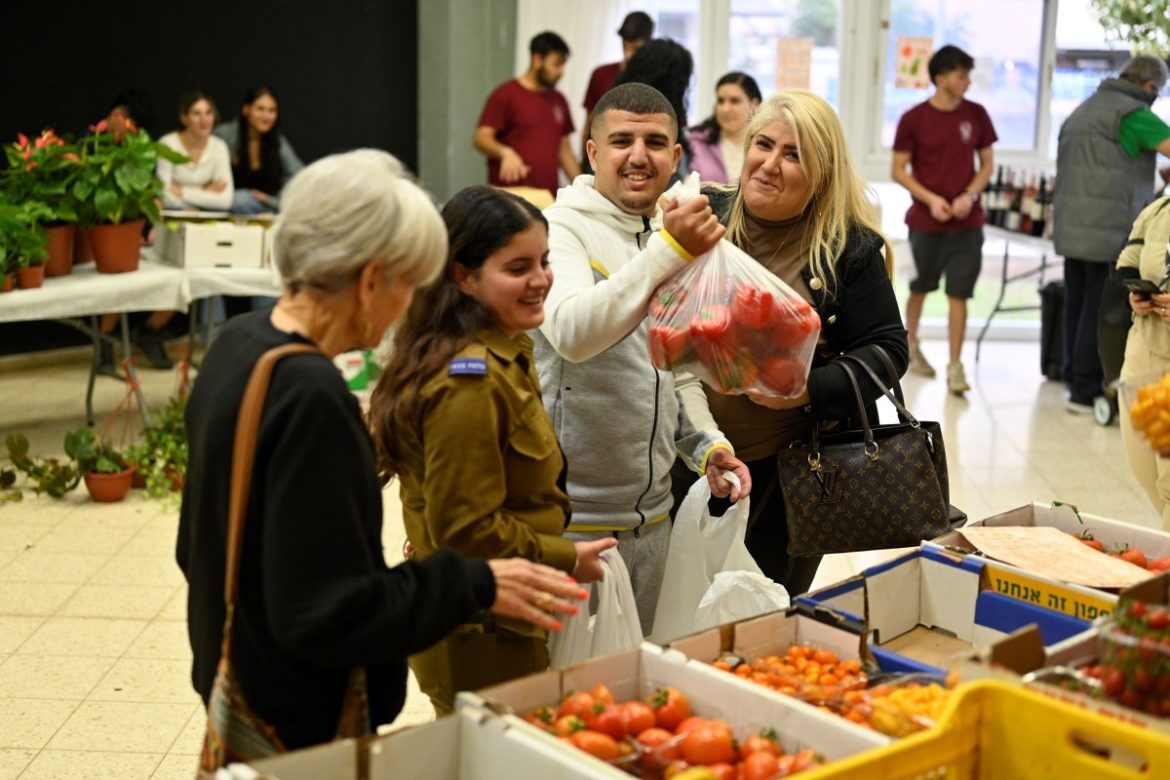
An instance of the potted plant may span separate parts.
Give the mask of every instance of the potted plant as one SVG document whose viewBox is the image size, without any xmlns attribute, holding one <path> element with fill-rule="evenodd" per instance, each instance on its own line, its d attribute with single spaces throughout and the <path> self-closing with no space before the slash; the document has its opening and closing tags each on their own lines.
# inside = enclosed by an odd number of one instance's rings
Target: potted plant
<svg viewBox="0 0 1170 780">
<path fill-rule="evenodd" d="M 165 408 L 152 415 L 153 423 L 142 430 L 142 442 L 128 450 L 127 457 L 135 465 L 135 480 L 141 480 L 147 497 L 161 498 L 182 490 L 187 465 L 188 449 L 184 416 L 185 408 L 185 397 L 172 397 Z"/>
<path fill-rule="evenodd" d="M 38 221 L 47 235 L 47 253 L 44 274 L 48 276 L 59 276 L 69 274 L 72 268 L 72 254 L 77 215 L 77 204 L 72 188 L 81 171 L 80 159 L 75 146 L 56 135 L 52 129 L 46 129 L 35 140 L 18 133 L 17 142 L 5 148 L 9 167 L 6 177 L 5 187 L 14 203 L 39 207 Z"/>
<path fill-rule="evenodd" d="M 20 203 L 12 202 L 10 193 L 0 193 L 0 265 L 4 265 L 7 273 L 15 273 L 22 288 L 40 287 L 43 281 L 47 256 L 47 238 L 39 223 L 49 213 L 49 209 L 42 203 L 35 201 Z"/>
<path fill-rule="evenodd" d="M 133 468 L 122 453 L 106 440 L 97 436 L 90 428 L 84 427 L 66 434 L 65 441 L 65 451 L 77 464 L 92 498 L 98 502 L 116 502 L 122 500 L 131 487 Z"/>
<path fill-rule="evenodd" d="M 94 132 L 79 142 L 82 169 L 71 190 L 78 202 L 78 216 L 83 228 L 87 226 L 99 272 L 112 273 L 137 270 L 141 243 L 140 238 L 144 219 L 159 222 L 159 207 L 163 194 L 163 185 L 154 172 L 160 156 L 175 163 L 187 162 L 188 158 L 151 138 L 147 132 L 138 128 L 128 118 L 113 124 L 104 119 L 90 129 Z"/>
<path fill-rule="evenodd" d="M 29 456 L 29 442 L 25 435 L 17 433 L 6 436 L 5 442 L 9 458 L 15 468 L 27 476 L 37 493 L 45 493 L 55 498 L 60 498 L 75 488 L 82 477 L 72 461 Z"/>
</svg>

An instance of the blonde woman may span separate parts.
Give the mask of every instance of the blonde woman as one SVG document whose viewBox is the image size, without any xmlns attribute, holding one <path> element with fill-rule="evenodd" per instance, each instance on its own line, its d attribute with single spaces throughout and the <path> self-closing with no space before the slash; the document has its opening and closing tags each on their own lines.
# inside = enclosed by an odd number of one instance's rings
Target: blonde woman
<svg viewBox="0 0 1170 780">
<path fill-rule="evenodd" d="M 831 361 L 841 354 L 855 355 L 883 376 L 887 369 L 871 346 L 878 345 L 888 354 L 900 376 L 908 362 L 907 338 L 891 283 L 888 245 L 873 220 L 861 182 L 850 159 L 840 122 L 829 103 L 807 90 L 788 90 L 763 102 L 747 128 L 743 168 L 736 186 L 705 189 L 714 211 L 728 228 L 727 237 L 817 308 L 823 329 L 805 394 L 795 399 L 777 400 L 758 395 L 723 395 L 706 386 L 711 413 L 752 474 L 753 496 L 748 547 L 767 575 L 786 586 L 793 597 L 809 589 L 821 557 L 788 558 L 787 522 L 777 476 L 775 453 L 808 434 L 813 420 L 843 420 L 856 410 L 856 401 L 844 370 Z M 864 376 L 858 376 L 865 402 L 873 403 L 881 390 Z"/>
<path fill-rule="evenodd" d="M 1133 323 L 1127 335 L 1124 359 L 1120 375 L 1122 381 L 1133 384 L 1154 380 L 1150 376 L 1170 371 L 1170 293 L 1165 292 L 1170 271 L 1170 197 L 1162 197 L 1144 209 L 1134 223 L 1129 240 L 1116 263 L 1121 279 L 1146 279 L 1164 291 L 1149 294 L 1131 292 L 1128 297 L 1133 313 Z M 1123 410 L 1119 420 L 1128 460 L 1135 477 L 1162 518 L 1163 529 L 1170 530 L 1170 460 L 1157 454 L 1134 430 L 1128 410 Z"/>
</svg>

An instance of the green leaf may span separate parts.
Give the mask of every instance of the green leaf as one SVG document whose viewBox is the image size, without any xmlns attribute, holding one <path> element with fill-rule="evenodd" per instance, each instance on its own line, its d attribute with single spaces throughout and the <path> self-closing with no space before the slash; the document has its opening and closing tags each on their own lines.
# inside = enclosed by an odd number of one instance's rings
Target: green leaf
<svg viewBox="0 0 1170 780">
<path fill-rule="evenodd" d="M 139 191 L 145 190 L 150 187 L 155 178 L 153 171 L 143 168 L 136 168 L 128 171 L 127 177 L 134 190 Z"/>
<path fill-rule="evenodd" d="M 97 189 L 93 199 L 94 205 L 100 215 L 107 216 L 114 214 L 119 208 L 119 199 L 113 188 L 108 186 L 103 186 Z"/>
<path fill-rule="evenodd" d="M 124 167 L 114 170 L 114 179 L 119 189 L 124 193 L 128 195 L 134 192 L 134 188 L 130 180 L 130 176 L 128 170 Z"/>
</svg>

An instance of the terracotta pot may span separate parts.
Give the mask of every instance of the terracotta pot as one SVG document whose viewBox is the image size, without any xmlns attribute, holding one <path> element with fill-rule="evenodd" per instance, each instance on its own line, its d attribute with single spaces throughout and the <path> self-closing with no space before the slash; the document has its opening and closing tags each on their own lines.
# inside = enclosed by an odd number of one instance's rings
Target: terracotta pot
<svg viewBox="0 0 1170 780">
<path fill-rule="evenodd" d="M 131 487 L 137 489 L 144 489 L 146 486 L 146 475 L 134 468 L 133 473 Z"/>
<path fill-rule="evenodd" d="M 93 500 L 97 502 L 117 502 L 122 500 L 130 489 L 134 470 L 132 467 L 114 474 L 107 474 L 92 472 L 84 474 L 85 484 Z"/>
<path fill-rule="evenodd" d="M 30 289 L 42 287 L 47 271 L 47 265 L 37 265 L 24 268 L 18 268 L 16 274 L 20 289 Z"/>
<path fill-rule="evenodd" d="M 173 468 L 168 468 L 165 472 L 169 478 L 172 492 L 182 492 L 184 484 L 185 473 Z"/>
<path fill-rule="evenodd" d="M 90 236 L 98 272 L 103 273 L 118 273 L 134 271 L 138 269 L 141 246 L 141 235 L 144 219 L 117 225 L 97 225 L 90 229 Z"/>
<path fill-rule="evenodd" d="M 88 263 L 94 260 L 89 230 L 78 227 L 75 232 L 75 236 L 73 242 L 72 254 L 73 264 L 76 265 Z"/>
<path fill-rule="evenodd" d="M 64 224 L 46 228 L 45 231 L 48 238 L 48 248 L 49 256 L 44 267 L 44 275 L 51 277 L 68 275 L 72 271 L 76 224 Z"/>
<path fill-rule="evenodd" d="M 15 274 L 11 273 L 7 273 L 0 277 L 0 293 L 13 291 L 15 279 Z"/>
</svg>

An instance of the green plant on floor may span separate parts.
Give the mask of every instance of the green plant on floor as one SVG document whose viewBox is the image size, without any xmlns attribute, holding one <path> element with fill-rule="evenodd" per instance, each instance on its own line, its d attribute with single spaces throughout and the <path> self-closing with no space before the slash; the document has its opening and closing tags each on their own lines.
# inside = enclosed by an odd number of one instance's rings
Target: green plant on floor
<svg viewBox="0 0 1170 780">
<path fill-rule="evenodd" d="M 9 458 L 17 470 L 25 474 L 32 483 L 34 491 L 38 494 L 43 493 L 55 498 L 60 498 L 79 485 L 82 475 L 73 462 L 51 458 L 29 457 L 29 442 L 25 434 L 9 434 L 5 441 Z"/>
<path fill-rule="evenodd" d="M 166 406 L 155 414 L 153 423 L 142 430 L 142 442 L 129 449 L 127 455 L 145 481 L 145 495 L 152 498 L 163 498 L 181 489 L 187 466 L 188 448 L 184 416 L 186 401 L 185 395 L 171 398 Z"/>
<path fill-rule="evenodd" d="M 17 475 L 16 469 L 5 466 L 0 466 L 0 503 L 21 501 L 23 498 L 23 493 L 20 488 L 15 486 Z"/>
<path fill-rule="evenodd" d="M 121 472 L 129 468 L 130 464 L 124 454 L 88 427 L 83 427 L 66 434 L 64 444 L 66 454 L 75 461 L 81 474 L 93 473 L 112 474 Z"/>
</svg>

